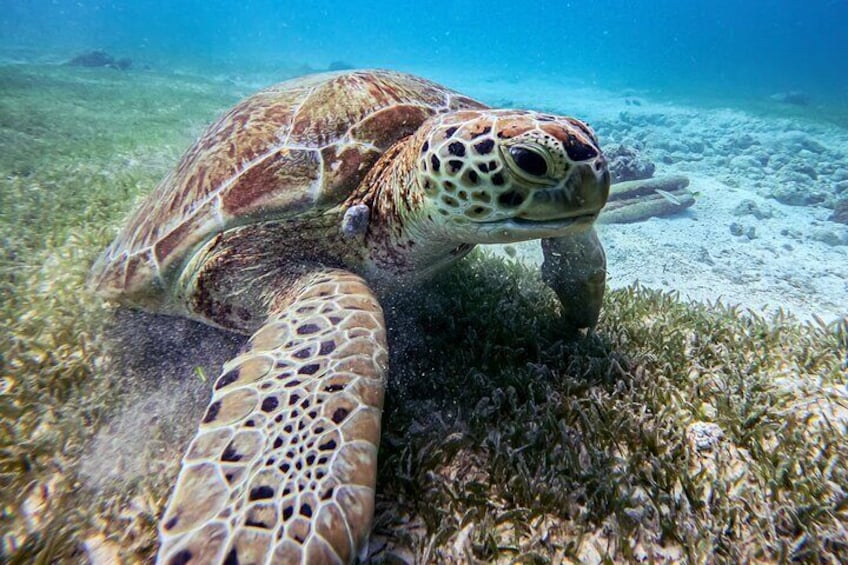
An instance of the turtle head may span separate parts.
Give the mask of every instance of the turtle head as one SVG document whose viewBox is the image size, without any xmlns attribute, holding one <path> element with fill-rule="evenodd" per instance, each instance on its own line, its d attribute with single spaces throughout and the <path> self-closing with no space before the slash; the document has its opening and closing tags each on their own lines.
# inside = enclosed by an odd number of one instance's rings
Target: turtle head
<svg viewBox="0 0 848 565">
<path fill-rule="evenodd" d="M 589 126 L 576 119 L 536 112 L 508 110 L 476 110 L 452 112 L 435 117 L 420 130 L 417 175 L 429 216 L 449 236 L 467 243 L 504 243 L 546 237 L 554 237 L 589 228 L 608 199 L 610 174 L 594 133 Z"/>
</svg>

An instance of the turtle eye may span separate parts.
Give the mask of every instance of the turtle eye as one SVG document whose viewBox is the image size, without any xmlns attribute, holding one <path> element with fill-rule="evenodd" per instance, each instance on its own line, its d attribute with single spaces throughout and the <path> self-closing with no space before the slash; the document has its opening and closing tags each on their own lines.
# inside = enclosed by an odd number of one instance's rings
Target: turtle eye
<svg viewBox="0 0 848 565">
<path fill-rule="evenodd" d="M 547 162 L 544 156 L 537 151 L 524 146 L 514 146 L 509 148 L 509 154 L 516 165 L 524 172 L 530 175 L 540 177 L 545 176 L 548 170 Z"/>
</svg>

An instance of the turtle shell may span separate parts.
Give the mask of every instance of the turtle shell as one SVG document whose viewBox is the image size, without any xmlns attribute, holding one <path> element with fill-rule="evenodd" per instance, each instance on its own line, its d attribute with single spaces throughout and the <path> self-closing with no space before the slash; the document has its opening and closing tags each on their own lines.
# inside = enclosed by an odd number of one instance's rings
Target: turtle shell
<svg viewBox="0 0 848 565">
<path fill-rule="evenodd" d="M 411 134 L 431 115 L 457 109 L 485 107 L 480 103 L 422 78 L 396 72 L 371 70 L 312 75 L 287 81 L 261 91 L 238 104 L 211 125 L 182 158 L 178 166 L 149 194 L 93 268 L 93 286 L 105 296 L 150 305 L 160 302 L 171 273 L 186 261 L 197 247 L 224 230 L 260 220 L 289 217 L 317 207 L 324 208 L 339 204 L 355 189 L 382 153 L 395 142 Z"/>
</svg>

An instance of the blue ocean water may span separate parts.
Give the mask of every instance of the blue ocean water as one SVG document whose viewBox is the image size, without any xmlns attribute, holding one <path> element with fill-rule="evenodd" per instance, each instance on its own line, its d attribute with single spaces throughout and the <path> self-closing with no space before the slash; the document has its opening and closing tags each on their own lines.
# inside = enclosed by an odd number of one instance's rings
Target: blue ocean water
<svg viewBox="0 0 848 565">
<path fill-rule="evenodd" d="M 644 88 L 716 96 L 759 96 L 791 90 L 805 92 L 813 99 L 838 103 L 848 98 L 848 3 L 844 0 L 774 0 L 654 1 L 598 0 L 591 2 L 549 0 L 521 3 L 506 0 L 437 2 L 354 2 L 245 0 L 219 1 L 204 0 L 108 2 L 69 0 L 3 0 L 0 4 L 0 47 L 74 52 L 97 47 L 158 66 L 174 60 L 201 66 L 256 67 L 285 63 L 324 68 L 332 61 L 343 61 L 358 67 L 378 66 L 400 69 L 471 69 L 502 73 L 517 77 L 553 74 L 584 79 L 599 86 Z"/>
</svg>

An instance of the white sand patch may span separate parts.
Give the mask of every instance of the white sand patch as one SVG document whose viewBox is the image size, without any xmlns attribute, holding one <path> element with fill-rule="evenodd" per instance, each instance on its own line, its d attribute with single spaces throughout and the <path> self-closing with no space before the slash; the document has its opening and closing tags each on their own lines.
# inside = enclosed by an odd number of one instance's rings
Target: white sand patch
<svg viewBox="0 0 848 565">
<path fill-rule="evenodd" d="M 701 301 L 722 301 L 758 310 L 783 308 L 804 319 L 817 315 L 829 321 L 845 314 L 848 303 L 848 263 L 845 247 L 830 247 L 820 242 L 807 240 L 805 236 L 815 222 L 815 209 L 772 204 L 778 211 L 773 218 L 757 220 L 752 216 L 736 217 L 732 211 L 744 198 L 760 202 L 764 199 L 706 177 L 692 176 L 691 188 L 701 193 L 696 205 L 687 213 L 672 218 L 651 220 L 637 224 L 600 226 L 600 234 L 608 252 L 610 282 L 612 287 L 624 286 L 637 281 L 648 287 L 679 291 L 683 297 Z M 752 240 L 747 235 L 733 236 L 729 228 L 732 223 L 741 224 L 743 230 L 755 229 Z"/>
</svg>

